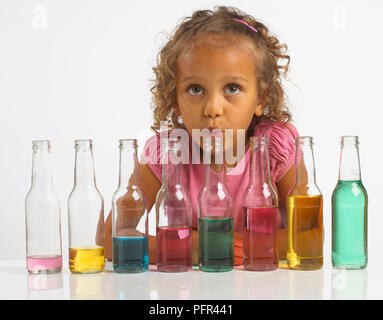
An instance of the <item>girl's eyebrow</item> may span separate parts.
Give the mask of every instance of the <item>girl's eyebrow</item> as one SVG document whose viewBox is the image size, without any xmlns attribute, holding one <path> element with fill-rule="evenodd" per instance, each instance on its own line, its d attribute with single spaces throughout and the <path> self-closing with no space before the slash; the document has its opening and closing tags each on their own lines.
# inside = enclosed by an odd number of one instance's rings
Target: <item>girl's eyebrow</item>
<svg viewBox="0 0 383 320">
<path fill-rule="evenodd" d="M 203 81 L 203 80 L 197 77 L 193 76 L 187 76 L 189 77 L 185 77 L 181 79 L 180 83 L 182 83 L 190 81 Z"/>
<path fill-rule="evenodd" d="M 242 81 L 247 83 L 249 81 L 245 78 L 241 77 L 224 77 L 223 80 L 224 81 L 230 82 L 231 81 L 235 82 L 236 81 Z M 189 82 L 187 81 L 192 81 L 203 82 L 203 80 L 197 77 L 191 76 L 187 76 L 189 77 L 182 78 L 180 82 L 180 83 Z"/>
<path fill-rule="evenodd" d="M 242 81 L 247 83 L 249 81 L 245 78 L 241 77 L 225 77 L 224 80 L 227 81 L 234 81 L 232 82 L 238 81 Z"/>
</svg>

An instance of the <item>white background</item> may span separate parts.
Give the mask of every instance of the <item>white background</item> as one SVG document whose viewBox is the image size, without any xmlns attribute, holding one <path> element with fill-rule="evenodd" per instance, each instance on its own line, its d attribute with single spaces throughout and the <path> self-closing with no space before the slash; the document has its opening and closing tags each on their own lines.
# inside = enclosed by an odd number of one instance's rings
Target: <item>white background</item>
<svg viewBox="0 0 383 320">
<path fill-rule="evenodd" d="M 79 138 L 93 138 L 95 146 L 95 163 L 97 184 L 105 199 L 105 213 L 109 212 L 112 195 L 117 186 L 118 172 L 118 138 L 139 138 L 140 147 L 150 133 L 149 129 L 152 121 L 150 88 L 156 54 L 166 38 L 161 32 L 171 32 L 180 19 L 198 9 L 211 9 L 216 5 L 228 5 L 235 6 L 265 23 L 280 40 L 288 45 L 291 58 L 290 81 L 285 83 L 294 122 L 301 135 L 313 135 L 318 184 L 324 196 L 325 250 L 325 264 L 330 264 L 331 240 L 331 194 L 337 182 L 339 157 L 339 143 L 341 135 L 359 135 L 362 177 L 369 196 L 369 263 L 383 253 L 381 230 L 383 223 L 381 172 L 383 152 L 381 147 L 382 85 L 382 18 L 383 4 L 377 0 L 353 1 L 339 0 L 297 1 L 205 1 L 199 0 L 176 2 L 172 0 L 150 1 L 40 0 L 0 0 L 0 219 L 0 260 L 25 259 L 25 232 L 24 199 L 30 187 L 32 156 L 31 141 L 37 139 L 51 139 L 53 148 L 54 185 L 61 199 L 63 236 L 63 257 L 67 258 L 68 240 L 66 200 L 73 186 L 74 151 L 73 140 Z"/>
</svg>

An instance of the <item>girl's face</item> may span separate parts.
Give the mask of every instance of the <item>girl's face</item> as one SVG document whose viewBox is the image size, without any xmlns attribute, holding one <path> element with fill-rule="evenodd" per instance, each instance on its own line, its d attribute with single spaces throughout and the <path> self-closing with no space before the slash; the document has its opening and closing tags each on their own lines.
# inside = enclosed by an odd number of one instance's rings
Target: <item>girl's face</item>
<svg viewBox="0 0 383 320">
<path fill-rule="evenodd" d="M 254 59 L 249 50 L 244 50 L 242 46 L 227 45 L 223 47 L 211 45 L 200 45 L 182 53 L 177 60 L 176 75 L 176 86 L 177 104 L 175 108 L 177 115 L 182 114 L 185 128 L 191 134 L 193 129 L 233 129 L 234 144 L 231 146 L 236 154 L 237 129 L 247 130 L 254 115 L 261 116 L 263 109 L 258 100 L 256 76 L 255 72 Z"/>
</svg>

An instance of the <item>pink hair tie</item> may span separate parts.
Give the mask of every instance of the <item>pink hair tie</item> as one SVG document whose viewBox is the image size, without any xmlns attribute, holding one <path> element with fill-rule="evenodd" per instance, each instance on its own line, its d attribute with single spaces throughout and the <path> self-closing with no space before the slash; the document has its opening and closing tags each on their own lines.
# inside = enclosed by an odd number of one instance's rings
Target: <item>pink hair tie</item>
<svg viewBox="0 0 383 320">
<path fill-rule="evenodd" d="M 251 26 L 246 22 L 240 19 L 233 18 L 233 20 L 237 21 L 245 25 L 253 30 L 253 31 L 257 32 L 259 31 L 255 28 Z"/>
</svg>

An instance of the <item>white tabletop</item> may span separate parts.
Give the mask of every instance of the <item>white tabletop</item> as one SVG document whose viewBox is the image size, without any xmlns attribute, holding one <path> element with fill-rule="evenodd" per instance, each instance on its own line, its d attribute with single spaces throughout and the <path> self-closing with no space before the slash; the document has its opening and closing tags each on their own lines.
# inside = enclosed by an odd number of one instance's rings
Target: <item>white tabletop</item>
<svg viewBox="0 0 383 320">
<path fill-rule="evenodd" d="M 178 299 L 204 300 L 291 299 L 383 299 L 383 293 L 381 289 L 383 282 L 383 274 L 381 270 L 383 259 L 369 262 L 368 267 L 364 270 L 336 270 L 327 264 L 319 271 L 295 271 L 282 269 L 266 272 L 255 272 L 245 271 L 240 267 L 236 267 L 233 271 L 221 273 L 208 273 L 196 270 L 184 273 L 162 273 L 151 270 L 147 272 L 136 274 L 119 274 L 113 273 L 111 263 L 107 262 L 106 271 L 98 274 L 71 274 L 65 265 L 62 273 L 50 275 L 31 275 L 27 273 L 24 261 L 0 261 L 0 299 L 128 299 L 153 300 Z"/>
</svg>

